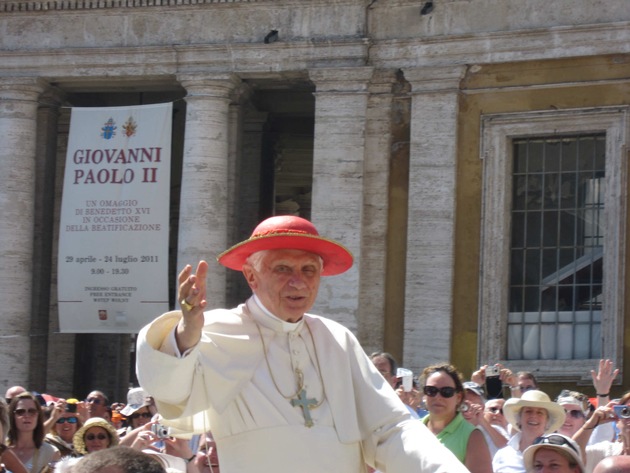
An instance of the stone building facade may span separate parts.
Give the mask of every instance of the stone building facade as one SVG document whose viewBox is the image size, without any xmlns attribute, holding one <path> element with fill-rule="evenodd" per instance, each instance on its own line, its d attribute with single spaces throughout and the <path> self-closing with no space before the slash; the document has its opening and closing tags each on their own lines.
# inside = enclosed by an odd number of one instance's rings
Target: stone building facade
<svg viewBox="0 0 630 473">
<path fill-rule="evenodd" d="M 621 368 L 628 363 L 626 285 L 627 171 L 630 93 L 630 9 L 626 0 L 143 0 L 0 0 L 0 322 L 0 389 L 19 383 L 40 391 L 81 397 L 96 386 L 121 399 L 133 377 L 133 336 L 58 334 L 56 295 L 56 246 L 70 107 L 127 105 L 174 102 L 170 281 L 182 264 L 210 257 L 248 235 L 257 221 L 273 213 L 297 213 L 313 220 L 322 233 L 345 243 L 357 259 L 348 274 L 324 279 L 315 310 L 344 324 L 356 333 L 367 351 L 387 349 L 416 372 L 432 362 L 451 360 L 467 375 L 481 364 L 501 361 L 515 369 L 534 370 L 551 391 L 561 385 L 586 383 L 598 357 L 612 358 Z M 565 171 L 550 157 L 534 170 L 538 149 L 574 149 L 579 143 L 578 161 L 591 142 L 601 143 L 601 169 L 581 178 L 584 167 Z M 573 244 L 518 248 L 515 230 L 521 217 L 542 234 L 565 226 L 563 218 L 580 213 Z M 247 293 L 240 278 L 213 264 L 208 282 L 210 305 L 234 305 Z M 518 283 L 516 260 L 538 267 L 574 248 L 569 264 L 558 263 L 550 273 L 539 269 L 537 283 Z M 533 211 L 536 191 L 550 202 L 575 198 L 578 207 L 552 215 L 550 206 Z M 595 223 L 606 239 L 593 240 L 593 205 L 603 209 Z M 579 192 L 585 185 L 604 189 L 598 201 Z M 522 213 L 518 205 L 522 181 L 530 203 Z M 549 186 L 566 176 L 562 199 Z M 531 164 L 519 175 L 522 149 Z M 552 292 L 555 309 L 540 304 Z M 521 255 L 538 254 L 537 263 Z"/>
</svg>

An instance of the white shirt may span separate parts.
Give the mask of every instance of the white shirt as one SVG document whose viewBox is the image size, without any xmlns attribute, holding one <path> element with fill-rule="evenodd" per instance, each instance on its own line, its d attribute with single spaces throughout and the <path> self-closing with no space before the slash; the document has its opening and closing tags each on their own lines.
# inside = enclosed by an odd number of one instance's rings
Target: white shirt
<svg viewBox="0 0 630 473">
<path fill-rule="evenodd" d="M 523 457 L 523 453 L 519 449 L 519 445 L 521 438 L 521 433 L 519 431 L 511 437 L 506 446 L 498 450 L 496 454 L 494 455 L 492 463 L 493 473 L 526 473 Z"/>
</svg>

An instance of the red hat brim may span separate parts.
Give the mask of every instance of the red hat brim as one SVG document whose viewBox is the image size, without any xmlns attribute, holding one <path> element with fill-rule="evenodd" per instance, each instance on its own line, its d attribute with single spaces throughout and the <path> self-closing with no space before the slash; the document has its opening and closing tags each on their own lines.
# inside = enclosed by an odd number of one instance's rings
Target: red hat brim
<svg viewBox="0 0 630 473">
<path fill-rule="evenodd" d="M 322 275 L 327 276 L 340 274 L 348 270 L 353 265 L 353 256 L 344 246 L 334 241 L 316 235 L 289 233 L 275 233 L 253 237 L 237 244 L 220 254 L 217 258 L 219 263 L 231 269 L 241 271 L 244 263 L 250 255 L 259 251 L 274 249 L 293 249 L 306 251 L 319 255 L 323 260 L 323 268 Z"/>
</svg>

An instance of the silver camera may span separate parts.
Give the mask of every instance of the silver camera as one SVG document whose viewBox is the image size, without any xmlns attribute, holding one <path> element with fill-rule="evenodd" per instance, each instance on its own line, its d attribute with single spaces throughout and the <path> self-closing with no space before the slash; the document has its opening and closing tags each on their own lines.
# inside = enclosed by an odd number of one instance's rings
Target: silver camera
<svg viewBox="0 0 630 473">
<path fill-rule="evenodd" d="M 625 405 L 615 405 L 614 407 L 613 405 L 614 412 L 617 417 L 621 419 L 626 419 L 630 418 L 630 407 Z"/>
<path fill-rule="evenodd" d="M 159 423 L 158 423 L 151 425 L 151 431 L 158 437 L 156 438 L 162 439 L 170 437 L 170 428 L 166 427 Z"/>
<path fill-rule="evenodd" d="M 488 366 L 485 371 L 486 378 L 487 377 L 496 377 L 500 376 L 500 365 L 496 364 L 492 366 Z"/>
</svg>

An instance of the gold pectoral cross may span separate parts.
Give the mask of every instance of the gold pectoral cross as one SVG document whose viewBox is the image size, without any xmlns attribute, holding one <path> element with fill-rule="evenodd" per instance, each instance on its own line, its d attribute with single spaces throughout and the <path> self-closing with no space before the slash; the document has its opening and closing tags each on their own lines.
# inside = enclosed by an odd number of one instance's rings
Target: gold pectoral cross
<svg viewBox="0 0 630 473">
<path fill-rule="evenodd" d="M 317 403 L 316 399 L 307 399 L 306 391 L 302 388 L 299 392 L 297 398 L 291 400 L 291 405 L 295 407 L 297 406 L 301 408 L 302 410 L 305 421 L 305 426 L 311 428 L 314 424 L 312 418 L 310 414 L 310 410 L 309 406 L 317 407 Z"/>
</svg>

